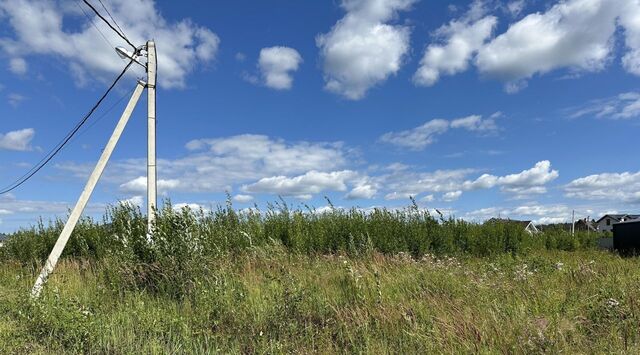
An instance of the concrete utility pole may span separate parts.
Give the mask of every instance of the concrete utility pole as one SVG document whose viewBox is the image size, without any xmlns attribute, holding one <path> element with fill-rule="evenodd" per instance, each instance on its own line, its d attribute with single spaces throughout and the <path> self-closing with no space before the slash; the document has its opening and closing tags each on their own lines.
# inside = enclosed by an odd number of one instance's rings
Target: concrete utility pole
<svg viewBox="0 0 640 355">
<path fill-rule="evenodd" d="M 144 89 L 148 89 L 148 158 L 147 177 L 148 235 L 152 235 L 155 216 L 155 210 L 157 203 L 156 140 L 156 85 L 157 67 L 156 50 L 154 41 L 148 41 L 146 45 L 136 49 L 135 53 L 131 53 L 123 48 L 119 47 L 115 50 L 121 58 L 131 60 L 146 68 L 147 72 L 147 82 L 139 81 L 130 100 L 89 179 L 66 224 L 39 275 L 32 289 L 31 294 L 33 298 L 39 297 L 43 286 L 55 267 L 102 174 L 115 148 Z M 147 64 L 141 63 L 137 58 L 147 55 Z"/>
<path fill-rule="evenodd" d="M 147 184 L 147 200 L 148 232 L 150 235 L 153 231 L 153 226 L 155 219 L 155 212 L 157 204 L 157 182 L 156 159 L 156 70 L 157 64 L 155 43 L 152 41 L 147 41 L 147 53 L 148 57 L 147 66 L 148 82 L 147 80 L 148 102 L 148 151 Z"/>
</svg>

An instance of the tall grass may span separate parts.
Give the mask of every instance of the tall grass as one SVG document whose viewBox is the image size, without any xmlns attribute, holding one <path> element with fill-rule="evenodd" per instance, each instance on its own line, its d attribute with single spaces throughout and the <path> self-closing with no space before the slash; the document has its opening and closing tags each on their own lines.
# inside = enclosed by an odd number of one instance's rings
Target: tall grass
<svg viewBox="0 0 640 355">
<path fill-rule="evenodd" d="M 594 251 L 595 236 L 557 231 L 530 235 L 520 226 L 508 223 L 472 223 L 452 218 L 437 218 L 413 205 L 401 210 L 379 209 L 371 211 L 333 209 L 320 213 L 311 208 L 295 209 L 280 201 L 261 211 L 254 209 L 239 212 L 229 203 L 212 211 L 179 209 L 166 202 L 157 215 L 153 234 L 146 234 L 146 218 L 136 206 L 120 205 L 109 208 L 101 221 L 83 218 L 71 237 L 60 264 L 37 303 L 26 297 L 34 279 L 63 227 L 63 221 L 42 222 L 13 234 L 0 251 L 0 350 L 10 353 L 306 353 L 386 353 L 553 352 L 638 351 L 639 300 L 635 284 L 638 278 L 637 262 Z"/>
<path fill-rule="evenodd" d="M 230 203 L 213 211 L 193 210 L 187 207 L 177 210 L 167 201 L 157 215 L 154 231 L 150 236 L 146 232 L 146 218 L 137 206 L 125 205 L 110 206 L 100 222 L 85 217 L 78 224 L 62 256 L 95 260 L 107 258 L 144 262 L 155 262 L 164 258 L 174 258 L 181 261 L 188 258 L 211 257 L 244 251 L 253 247 L 280 244 L 289 252 L 307 254 L 330 254 L 340 252 L 357 255 L 374 251 L 386 254 L 407 253 L 417 258 L 429 253 L 440 255 L 468 254 L 475 256 L 486 256 L 504 253 L 522 254 L 535 250 L 577 250 L 595 247 L 596 234 L 578 233 L 574 236 L 567 232 L 556 230 L 532 235 L 516 224 L 498 222 L 479 224 L 452 218 L 436 218 L 427 211 L 419 209 L 415 204 L 403 209 L 376 208 L 372 212 L 354 208 L 349 210 L 333 208 L 323 212 L 316 212 L 313 208 L 293 209 L 284 202 L 269 205 L 266 211 L 255 209 L 236 211 Z M 47 224 L 41 221 L 34 226 L 14 233 L 2 249 L 2 257 L 26 263 L 40 263 L 46 259 L 64 225 L 59 219 Z"/>
</svg>

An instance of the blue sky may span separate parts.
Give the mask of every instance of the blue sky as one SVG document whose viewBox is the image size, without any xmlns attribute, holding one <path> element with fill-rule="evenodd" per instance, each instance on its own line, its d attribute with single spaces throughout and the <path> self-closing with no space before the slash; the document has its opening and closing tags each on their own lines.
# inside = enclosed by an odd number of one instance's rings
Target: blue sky
<svg viewBox="0 0 640 355">
<path fill-rule="evenodd" d="M 177 204 L 210 208 L 224 202 L 228 191 L 238 208 L 261 207 L 281 196 L 296 206 L 304 203 L 323 209 L 326 195 L 339 207 L 405 207 L 413 195 L 423 208 L 435 208 L 458 217 L 479 221 L 497 215 L 535 220 L 540 223 L 566 221 L 575 209 L 578 217 L 596 217 L 607 212 L 637 212 L 640 196 L 640 169 L 634 156 L 640 111 L 640 3 L 635 0 L 498 1 L 358 0 L 314 1 L 199 1 L 103 0 L 128 37 L 138 45 L 153 37 L 159 50 L 158 125 L 159 188 L 162 196 Z M 112 48 L 125 43 L 96 18 L 92 18 L 105 40 L 74 1 L 0 0 L 0 186 L 8 185 L 32 166 L 71 129 L 125 65 Z M 38 217 L 63 216 L 76 200 L 141 72 L 131 72 L 119 85 L 77 138 L 38 175 L 11 194 L 0 196 L 0 233 L 35 224 Z M 124 201 L 145 206 L 146 100 L 142 98 L 85 213 L 100 217 L 106 205 Z"/>
</svg>

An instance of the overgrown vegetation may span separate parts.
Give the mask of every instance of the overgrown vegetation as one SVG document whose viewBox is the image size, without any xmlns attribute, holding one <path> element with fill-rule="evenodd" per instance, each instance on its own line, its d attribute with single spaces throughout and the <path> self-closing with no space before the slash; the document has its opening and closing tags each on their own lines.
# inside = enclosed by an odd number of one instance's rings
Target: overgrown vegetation
<svg viewBox="0 0 640 355">
<path fill-rule="evenodd" d="M 146 220 L 137 207 L 125 206 L 111 207 L 101 222 L 83 219 L 67 245 L 62 261 L 38 302 L 27 298 L 32 282 L 62 229 L 63 222 L 42 223 L 14 234 L 0 250 L 0 348 L 9 352 L 190 353 L 369 352 L 432 353 L 489 352 L 638 351 L 638 262 L 594 250 L 595 235 L 575 234 L 559 231 L 530 235 L 519 225 L 507 223 L 476 224 L 454 219 L 436 218 L 414 205 L 402 210 L 381 209 L 370 211 L 333 209 L 322 213 L 293 209 L 281 202 L 266 210 L 235 211 L 230 204 L 211 212 L 174 209 L 168 202 L 158 214 L 154 234 L 146 235 Z"/>
</svg>

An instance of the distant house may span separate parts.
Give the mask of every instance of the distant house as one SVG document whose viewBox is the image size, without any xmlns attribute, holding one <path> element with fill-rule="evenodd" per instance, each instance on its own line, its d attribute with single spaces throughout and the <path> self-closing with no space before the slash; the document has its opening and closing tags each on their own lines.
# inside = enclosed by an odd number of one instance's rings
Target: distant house
<svg viewBox="0 0 640 355">
<path fill-rule="evenodd" d="M 613 228 L 613 224 L 623 222 L 640 218 L 640 215 L 634 214 L 607 214 L 596 221 L 597 229 L 600 232 L 612 232 Z"/>
<path fill-rule="evenodd" d="M 532 234 L 536 234 L 540 232 L 540 231 L 535 225 L 532 221 L 524 221 L 508 219 L 498 218 L 492 218 L 488 220 L 484 223 L 497 223 L 516 224 L 521 226 L 527 233 Z"/>
<path fill-rule="evenodd" d="M 586 218 L 584 219 L 580 219 L 574 222 L 574 230 L 577 231 L 583 231 L 596 232 L 597 230 L 597 226 L 595 221 L 590 221 Z"/>
</svg>

